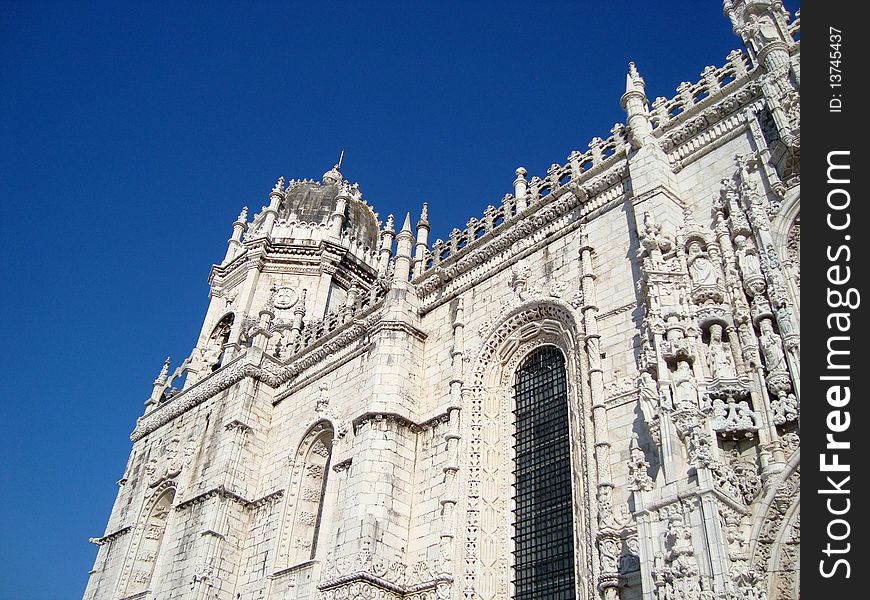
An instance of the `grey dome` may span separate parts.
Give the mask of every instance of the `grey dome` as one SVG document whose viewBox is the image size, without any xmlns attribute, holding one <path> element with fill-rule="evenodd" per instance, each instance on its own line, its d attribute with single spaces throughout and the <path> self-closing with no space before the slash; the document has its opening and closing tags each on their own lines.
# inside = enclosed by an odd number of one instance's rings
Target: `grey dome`
<svg viewBox="0 0 870 600">
<path fill-rule="evenodd" d="M 337 198 L 342 190 L 342 185 L 338 183 L 320 183 L 312 181 L 294 182 L 286 191 L 279 208 L 278 219 L 285 219 L 289 222 L 298 222 L 327 224 L 337 205 Z M 379 230 L 376 218 L 371 208 L 362 202 L 354 198 L 354 194 L 344 193 L 348 198 L 344 214 L 345 219 L 342 233 L 357 239 L 371 248 L 376 248 Z"/>
</svg>

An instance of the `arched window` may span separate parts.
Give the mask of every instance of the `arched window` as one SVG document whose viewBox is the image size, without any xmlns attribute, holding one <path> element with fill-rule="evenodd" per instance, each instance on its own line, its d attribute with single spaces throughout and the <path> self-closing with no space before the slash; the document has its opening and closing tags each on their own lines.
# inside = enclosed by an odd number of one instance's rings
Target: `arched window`
<svg viewBox="0 0 870 600">
<path fill-rule="evenodd" d="M 285 558 L 279 562 L 291 566 L 315 558 L 318 544 L 324 507 L 324 503 L 333 443 L 333 430 L 327 423 L 323 422 L 314 427 L 305 437 L 297 453 L 290 487 L 292 491 L 279 554 Z"/>
<path fill-rule="evenodd" d="M 169 488 L 163 492 L 152 506 L 144 523 L 144 527 L 140 534 L 140 539 L 130 573 L 125 595 L 129 596 L 143 592 L 149 589 L 155 566 L 162 542 L 175 495 L 175 488 Z"/>
<path fill-rule="evenodd" d="M 515 382 L 514 482 L 513 583 L 515 600 L 571 600 L 575 599 L 574 546 L 570 444 L 566 371 L 564 355 L 557 347 L 545 346 L 532 352 L 518 369 Z"/>
<path fill-rule="evenodd" d="M 215 327 L 209 337 L 205 354 L 205 359 L 210 366 L 212 371 L 216 370 L 222 365 L 223 359 L 224 346 L 229 340 L 234 319 L 234 314 L 230 313 L 223 317 Z"/>
</svg>

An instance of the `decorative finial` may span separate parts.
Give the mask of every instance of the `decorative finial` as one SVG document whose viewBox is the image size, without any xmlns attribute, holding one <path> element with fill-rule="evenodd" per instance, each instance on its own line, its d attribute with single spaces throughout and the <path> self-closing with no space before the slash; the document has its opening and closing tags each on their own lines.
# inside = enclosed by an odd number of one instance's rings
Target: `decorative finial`
<svg viewBox="0 0 870 600">
<path fill-rule="evenodd" d="M 244 205 L 237 219 L 237 221 L 241 223 L 245 223 L 247 220 L 248 211 L 248 207 Z"/>
<path fill-rule="evenodd" d="M 417 228 L 424 227 L 429 227 L 428 214 L 428 203 L 424 202 L 422 206 L 421 215 L 419 220 L 417 224 Z"/>
<path fill-rule="evenodd" d="M 343 148 L 340 153 L 339 161 L 338 162 L 335 167 L 337 169 L 335 170 L 340 170 L 341 165 L 343 160 L 344 152 Z"/>
<path fill-rule="evenodd" d="M 629 71 L 626 77 L 626 93 L 635 92 L 645 93 L 645 83 L 638 71 L 634 62 L 629 62 Z"/>
<path fill-rule="evenodd" d="M 389 214 L 387 217 L 386 223 L 384 229 L 384 231 L 390 232 L 394 232 L 394 218 L 393 214 Z"/>
<path fill-rule="evenodd" d="M 282 175 L 277 181 L 275 185 L 272 190 L 272 192 L 275 192 L 280 193 L 283 191 L 284 181 L 284 179 Z"/>
</svg>

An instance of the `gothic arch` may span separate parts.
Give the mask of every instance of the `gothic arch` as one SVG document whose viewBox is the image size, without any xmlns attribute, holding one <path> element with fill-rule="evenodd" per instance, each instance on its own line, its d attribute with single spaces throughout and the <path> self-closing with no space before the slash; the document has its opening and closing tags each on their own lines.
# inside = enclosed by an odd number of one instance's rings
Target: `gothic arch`
<svg viewBox="0 0 870 600">
<path fill-rule="evenodd" d="M 215 321 L 215 325 L 211 328 L 210 332 L 204 342 L 203 349 L 203 357 L 207 365 L 209 365 L 213 371 L 219 368 L 224 362 L 224 345 L 228 343 L 231 339 L 234 326 L 236 326 L 236 315 L 235 311 L 228 311 Z"/>
<path fill-rule="evenodd" d="M 589 410 L 582 393 L 581 374 L 585 364 L 581 350 L 583 342 L 579 317 L 571 306 L 554 298 L 542 301 L 527 302 L 513 309 L 487 330 L 462 392 L 463 409 L 462 420 L 465 464 L 461 471 L 466 492 L 462 501 L 466 521 L 463 544 L 463 573 L 457 582 L 464 592 L 479 600 L 499 600 L 509 597 L 511 561 L 510 541 L 513 444 L 506 442 L 512 439 L 513 418 L 512 413 L 514 376 L 520 364 L 535 350 L 543 346 L 556 346 L 564 355 L 568 389 L 575 533 L 575 571 L 580 599 L 590 597 L 594 537 L 591 527 L 590 493 L 596 482 L 589 482 L 590 473 L 594 476 L 591 444 L 585 443 Z"/>
<path fill-rule="evenodd" d="M 766 495 L 758 504 L 754 513 L 753 524 L 750 536 L 750 564 L 758 572 L 765 575 L 769 600 L 794 600 L 799 598 L 800 522 L 800 449 L 793 453 L 784 469 L 771 484 Z"/>
<path fill-rule="evenodd" d="M 141 593 L 149 589 L 153 578 L 171 513 L 176 491 L 175 485 L 166 482 L 154 490 L 152 497 L 143 508 L 137 528 L 137 536 L 133 545 L 129 550 L 127 566 L 124 571 L 120 588 L 124 597 Z"/>
<path fill-rule="evenodd" d="M 287 488 L 287 495 L 278 542 L 278 550 L 276 556 L 276 570 L 291 566 L 313 559 L 317 550 L 326 489 L 335 433 L 332 424 L 326 420 L 320 420 L 307 430 L 295 454 L 290 457 L 290 474 Z"/>
</svg>

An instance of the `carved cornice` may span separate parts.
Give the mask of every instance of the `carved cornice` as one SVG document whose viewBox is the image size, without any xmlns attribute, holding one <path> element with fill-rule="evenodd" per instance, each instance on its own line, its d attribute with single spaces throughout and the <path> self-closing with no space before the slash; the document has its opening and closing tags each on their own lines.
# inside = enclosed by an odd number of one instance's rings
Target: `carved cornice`
<svg viewBox="0 0 870 600">
<path fill-rule="evenodd" d="M 435 589 L 440 585 L 453 583 L 453 578 L 446 576 L 440 576 L 432 580 L 409 586 L 404 586 L 396 584 L 364 571 L 360 571 L 341 576 L 322 583 L 317 587 L 322 593 L 336 590 L 354 583 L 363 583 L 397 595 L 403 597 L 409 594 L 414 594 Z"/>
<path fill-rule="evenodd" d="M 226 430 L 231 431 L 237 430 L 243 433 L 249 433 L 253 431 L 252 427 L 236 419 L 235 419 L 228 423 L 224 426 Z"/>
<path fill-rule="evenodd" d="M 449 422 L 449 413 L 442 413 L 419 423 L 397 413 L 387 412 L 368 412 L 357 417 L 352 421 L 355 433 L 359 426 L 371 422 L 379 422 L 383 421 L 394 422 L 404 427 L 414 433 L 434 427 Z"/>
<path fill-rule="evenodd" d="M 371 333 L 374 334 L 384 331 L 399 331 L 412 336 L 421 341 L 425 340 L 428 337 L 426 333 L 410 324 L 400 321 L 393 321 L 381 320 L 373 327 Z"/>
<path fill-rule="evenodd" d="M 219 497 L 236 503 L 248 510 L 257 508 L 281 498 L 284 494 L 284 490 L 280 489 L 272 492 L 256 500 L 250 500 L 245 498 L 236 492 L 229 489 L 223 485 L 219 485 L 179 503 L 175 507 L 175 511 L 181 511 L 214 497 Z"/>
<path fill-rule="evenodd" d="M 601 321 L 612 316 L 634 309 L 638 308 L 642 305 L 637 302 L 633 302 L 631 303 L 625 304 L 609 310 L 605 312 L 599 313 L 596 316 L 597 320 Z"/>
<path fill-rule="evenodd" d="M 236 358 L 218 370 L 199 381 L 189 388 L 177 394 L 167 401 L 158 405 L 151 411 L 139 418 L 130 439 L 135 442 L 181 414 L 212 397 L 243 379 L 246 375 L 260 369 L 244 362 L 245 354 Z"/>
<path fill-rule="evenodd" d="M 138 419 L 130 440 L 135 442 L 187 411 L 213 397 L 246 377 L 252 377 L 275 388 L 291 380 L 310 367 L 328 358 L 357 339 L 369 333 L 382 318 L 381 311 L 383 300 L 372 306 L 359 317 L 350 321 L 306 348 L 284 365 L 268 355 L 262 354 L 263 360 L 262 366 L 249 362 L 254 359 L 249 350 L 187 389 L 177 394 Z"/>
<path fill-rule="evenodd" d="M 127 525 L 111 533 L 99 538 L 90 538 L 89 542 L 99 546 L 109 543 L 131 531 L 132 527 L 131 525 Z"/>
</svg>

